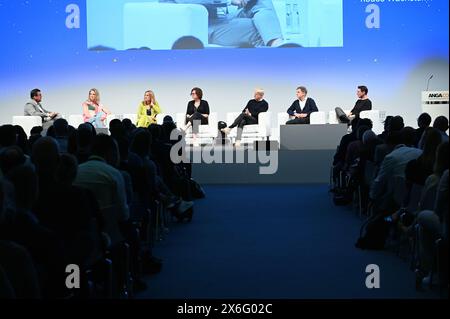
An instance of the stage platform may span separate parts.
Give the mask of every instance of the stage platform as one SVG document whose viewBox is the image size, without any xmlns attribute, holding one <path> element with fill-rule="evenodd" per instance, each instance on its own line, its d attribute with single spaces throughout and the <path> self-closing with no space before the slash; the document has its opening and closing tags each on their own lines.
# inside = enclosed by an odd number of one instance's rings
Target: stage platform
<svg viewBox="0 0 450 319">
<path fill-rule="evenodd" d="M 280 146 L 281 150 L 318 150 L 335 149 L 343 135 L 347 134 L 348 128 L 347 124 L 322 124 L 318 125 L 280 125 Z"/>
<path fill-rule="evenodd" d="M 194 161 L 192 171 L 193 178 L 201 184 L 321 184 L 329 182 L 330 168 L 335 150 L 280 150 L 274 151 L 270 154 L 260 151 L 260 153 L 250 149 L 244 150 L 218 150 L 210 151 L 221 154 L 221 156 L 215 155 L 214 157 L 223 159 L 219 161 L 198 161 L 202 152 L 199 148 L 190 152 L 191 160 L 197 157 L 197 161 Z M 226 163 L 226 156 L 233 159 Z M 236 158 L 245 159 L 239 163 Z M 256 160 L 249 162 L 249 157 Z M 228 155 L 224 154 L 228 151 Z"/>
<path fill-rule="evenodd" d="M 219 147 L 193 148 L 188 151 L 190 160 L 193 164 L 193 178 L 201 184 L 318 184 L 329 183 L 330 175 L 330 169 L 337 146 L 342 138 L 347 132 L 347 125 L 325 125 L 285 125 L 281 126 L 280 146 L 275 142 L 270 144 L 273 148 L 271 152 L 263 152 L 260 147 L 267 143 L 260 143 L 257 152 L 253 147 L 233 149 L 232 147 L 223 148 Z M 206 153 L 206 161 L 204 159 Z"/>
</svg>

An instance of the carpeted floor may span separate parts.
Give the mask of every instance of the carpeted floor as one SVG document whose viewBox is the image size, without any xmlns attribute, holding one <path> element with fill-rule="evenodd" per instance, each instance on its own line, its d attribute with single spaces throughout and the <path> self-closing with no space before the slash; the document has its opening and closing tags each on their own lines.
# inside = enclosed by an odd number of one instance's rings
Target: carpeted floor
<svg viewBox="0 0 450 319">
<path fill-rule="evenodd" d="M 284 298 L 294 299 L 355 298 L 439 298 L 438 292 L 416 292 L 414 274 L 409 268 L 409 263 L 390 252 L 361 251 L 354 247 L 362 221 L 351 208 L 334 206 L 326 185 L 278 186 L 206 186 L 207 198 L 196 202 L 194 221 L 190 224 L 172 224 L 168 236 L 154 249 L 154 254 L 164 260 L 163 270 L 160 274 L 146 278 L 150 289 L 137 297 L 141 298 L 178 298 Z M 381 274 L 381 289 L 367 289 L 365 283 L 366 275 L 365 270 L 368 264 L 378 264 Z"/>
</svg>

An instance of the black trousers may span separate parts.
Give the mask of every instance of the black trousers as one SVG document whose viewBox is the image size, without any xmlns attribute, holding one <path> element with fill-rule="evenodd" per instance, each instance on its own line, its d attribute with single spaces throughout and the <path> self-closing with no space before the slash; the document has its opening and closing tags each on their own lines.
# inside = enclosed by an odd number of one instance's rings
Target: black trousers
<svg viewBox="0 0 450 319">
<path fill-rule="evenodd" d="M 243 129 L 245 125 L 249 125 L 258 124 L 258 120 L 252 116 L 248 115 L 244 113 L 241 113 L 236 119 L 233 124 L 228 128 L 232 129 L 238 127 L 236 140 L 240 141 L 242 138 Z"/>
<path fill-rule="evenodd" d="M 349 124 L 351 122 L 347 115 L 346 114 L 342 109 L 343 108 L 336 107 L 335 110 L 337 117 L 341 123 Z"/>
<path fill-rule="evenodd" d="M 192 131 L 194 134 L 198 134 L 199 132 L 199 125 L 208 125 L 208 119 L 204 117 L 201 113 L 197 112 L 195 112 L 189 119 L 187 116 L 186 120 L 186 124 L 189 123 L 191 123 L 192 127 Z"/>
<path fill-rule="evenodd" d="M 310 118 L 308 117 L 304 118 L 297 118 L 290 120 L 286 122 L 286 125 L 290 125 L 303 124 L 310 124 Z"/>
</svg>

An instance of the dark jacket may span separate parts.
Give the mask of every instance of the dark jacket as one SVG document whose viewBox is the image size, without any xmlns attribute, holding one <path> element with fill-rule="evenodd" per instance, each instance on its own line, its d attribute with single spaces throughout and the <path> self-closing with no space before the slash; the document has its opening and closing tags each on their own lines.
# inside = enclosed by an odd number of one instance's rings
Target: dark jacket
<svg viewBox="0 0 450 319">
<path fill-rule="evenodd" d="M 290 116 L 294 116 L 294 112 L 298 114 L 307 114 L 309 118 L 311 113 L 319 111 L 314 100 L 311 98 L 307 98 L 307 100 L 304 108 L 302 109 L 301 110 L 300 102 L 298 99 L 294 101 L 290 108 L 286 111 Z"/>
<path fill-rule="evenodd" d="M 188 104 L 186 114 L 187 115 L 192 115 L 195 113 L 199 113 L 203 115 L 210 115 L 210 108 L 208 102 L 204 100 L 201 100 L 199 105 L 197 109 L 195 106 L 195 102 L 191 100 Z M 201 125 L 208 125 L 208 118 L 202 117 L 201 120 Z M 188 120 L 187 116 L 186 117 L 186 122 L 185 122 L 187 125 Z"/>
<path fill-rule="evenodd" d="M 269 105 L 267 101 L 263 99 L 264 100 L 258 101 L 252 98 L 247 104 L 243 111 L 244 112 L 248 109 L 251 114 L 252 117 L 256 119 L 256 120 L 258 124 L 259 118 L 259 114 L 262 113 L 267 112 L 269 108 Z"/>
</svg>

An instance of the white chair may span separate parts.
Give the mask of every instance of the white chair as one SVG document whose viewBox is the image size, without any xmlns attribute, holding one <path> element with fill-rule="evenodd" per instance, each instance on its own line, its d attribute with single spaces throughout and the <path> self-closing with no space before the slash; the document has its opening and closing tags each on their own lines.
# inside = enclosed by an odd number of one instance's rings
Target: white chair
<svg viewBox="0 0 450 319">
<path fill-rule="evenodd" d="M 162 125 L 163 124 L 163 120 L 166 115 L 167 114 L 160 113 L 162 114 L 158 114 L 156 118 L 157 122 L 158 125 Z"/>
<path fill-rule="evenodd" d="M 288 120 L 289 122 L 289 114 L 286 112 L 282 112 L 284 113 L 278 113 L 277 118 L 278 127 L 282 127 L 280 126 L 285 125 Z"/>
<path fill-rule="evenodd" d="M 217 128 L 218 119 L 218 115 L 216 112 L 212 112 L 209 116 L 208 121 L 208 125 L 199 125 L 199 132 L 197 136 L 198 143 L 201 145 L 206 144 L 212 144 L 218 133 Z M 176 123 L 179 130 L 185 126 L 185 121 L 186 113 L 176 113 Z M 191 145 L 193 141 L 192 128 L 191 126 L 186 133 L 186 143 Z"/>
<path fill-rule="evenodd" d="M 69 118 L 69 125 L 77 129 L 79 125 L 84 123 L 83 116 L 81 115 L 70 115 Z"/>
<path fill-rule="evenodd" d="M 151 3 L 135 3 L 131 2 L 124 5 L 123 10 L 123 30 L 124 48 L 126 49 L 146 47 L 152 50 L 169 50 L 173 48 L 175 42 L 183 37 L 190 36 L 194 37 L 200 41 L 204 46 L 208 44 L 208 11 L 204 6 L 197 4 Z M 152 21 L 152 25 L 159 27 L 149 27 L 148 21 Z M 187 47 L 182 47 L 189 49 L 189 44 L 186 44 Z"/>
<path fill-rule="evenodd" d="M 42 118 L 38 116 L 14 116 L 12 120 L 13 125 L 18 125 L 22 127 L 27 135 L 28 136 L 30 136 L 31 129 L 34 127 L 38 126 L 42 126 Z"/>
<path fill-rule="evenodd" d="M 105 124 L 106 128 L 109 128 L 109 125 L 112 120 L 120 118 L 118 116 L 114 114 L 109 114 L 111 115 L 108 115 L 105 121 Z"/>
<path fill-rule="evenodd" d="M 335 110 L 331 110 L 333 111 L 329 111 L 328 122 L 330 124 L 338 124 L 340 123 L 337 117 Z M 351 110 L 345 110 L 343 111 L 347 114 L 349 114 Z"/>
<path fill-rule="evenodd" d="M 370 111 L 364 111 L 360 113 L 360 118 L 364 119 L 368 119 L 372 120 L 373 124 L 373 129 L 372 129 L 376 134 L 380 134 L 383 132 L 384 128 L 384 122 L 386 118 L 386 112 L 384 111 L 376 110 L 372 110 Z"/>
<path fill-rule="evenodd" d="M 310 118 L 310 124 L 313 125 L 317 125 L 326 124 L 327 122 L 327 115 L 325 112 L 319 111 L 317 112 L 315 112 L 311 113 Z"/>
<path fill-rule="evenodd" d="M 286 124 L 286 122 L 290 119 L 288 114 L 287 112 L 277 113 L 277 127 L 273 128 L 271 133 L 271 138 L 272 140 L 276 140 L 280 142 L 280 132 L 281 126 Z"/>
<path fill-rule="evenodd" d="M 271 112 L 264 112 L 259 114 L 258 124 L 244 126 L 242 137 L 242 143 L 252 143 L 258 140 L 265 140 L 266 138 L 271 136 L 271 122 L 270 120 L 271 116 Z M 241 113 L 237 112 L 231 112 L 227 114 L 227 124 L 230 126 Z M 237 128 L 234 128 L 230 134 L 230 138 L 236 138 L 237 134 Z"/>
</svg>

